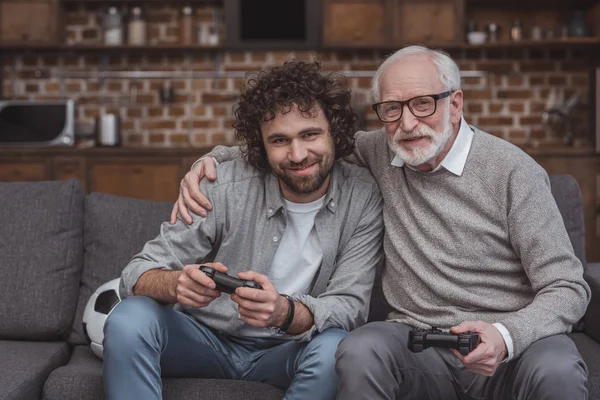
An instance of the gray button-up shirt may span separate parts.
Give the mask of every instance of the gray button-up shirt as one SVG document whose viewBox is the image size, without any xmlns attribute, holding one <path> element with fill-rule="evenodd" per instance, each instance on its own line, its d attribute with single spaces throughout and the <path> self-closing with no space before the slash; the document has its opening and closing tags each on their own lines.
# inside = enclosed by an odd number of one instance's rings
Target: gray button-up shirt
<svg viewBox="0 0 600 400">
<path fill-rule="evenodd" d="M 122 296 L 134 295 L 132 289 L 141 275 L 152 268 L 182 269 L 184 265 L 206 262 L 220 262 L 229 268 L 229 275 L 237 276 L 238 272 L 253 270 L 267 275 L 277 250 L 286 225 L 286 215 L 277 177 L 268 172 L 257 170 L 240 158 L 219 164 L 217 178 L 214 182 L 204 179 L 200 184 L 200 188 L 214 206 L 205 219 L 195 215 L 193 225 L 187 225 L 179 219 L 175 225 L 163 222 L 159 235 L 145 245 L 141 252 L 135 256 L 122 272 Z M 371 292 L 377 263 L 382 262 L 382 200 L 377 184 L 368 170 L 337 160 L 332 171 L 330 183 L 323 207 L 315 216 L 315 227 L 323 249 L 323 260 L 308 294 L 298 293 L 290 294 L 294 300 L 301 302 L 309 308 L 314 318 L 314 326 L 303 334 L 291 338 L 307 341 L 315 331 L 319 332 L 332 327 L 342 328 L 349 331 L 365 323 L 367 319 Z M 184 311 L 216 330 L 232 335 L 238 335 L 244 324 L 238 317 L 237 304 L 224 294 L 205 308 L 181 307 Z"/>
</svg>

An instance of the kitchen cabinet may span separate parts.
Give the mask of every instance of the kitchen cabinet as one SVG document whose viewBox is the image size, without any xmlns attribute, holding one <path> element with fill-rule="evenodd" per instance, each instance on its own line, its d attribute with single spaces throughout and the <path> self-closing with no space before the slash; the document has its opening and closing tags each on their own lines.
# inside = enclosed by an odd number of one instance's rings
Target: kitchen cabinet
<svg viewBox="0 0 600 400">
<path fill-rule="evenodd" d="M 399 43 L 426 43 L 439 45 L 460 43 L 463 39 L 464 25 L 463 19 L 464 13 L 464 0 L 398 0 L 395 4 L 394 42 Z"/>
<path fill-rule="evenodd" d="M 3 43 L 22 44 L 35 43 L 60 43 L 61 21 L 61 6 L 59 0 L 0 0 L 0 41 Z"/>
<path fill-rule="evenodd" d="M 152 160 L 113 159 L 106 161 L 96 160 L 92 161 L 88 171 L 90 192 L 100 192 L 128 197 L 141 198 L 158 201 L 173 201 L 177 198 L 181 172 L 181 164 L 176 160 L 161 160 L 156 163 Z"/>
<path fill-rule="evenodd" d="M 464 0 L 324 0 L 324 23 L 323 46 L 399 46 L 404 43 L 420 43 L 441 45 L 448 44 L 459 44 L 463 38 L 463 32 Z"/>
<path fill-rule="evenodd" d="M 20 161 L 13 162 L 0 160 L 0 181 L 38 181 L 48 179 L 49 175 L 44 160 L 33 160 L 29 162 Z"/>
<path fill-rule="evenodd" d="M 390 42 L 392 34 L 391 28 L 393 21 L 393 3 L 389 0 L 324 0 L 323 35 L 323 46 L 380 46 Z"/>
<path fill-rule="evenodd" d="M 206 153 L 209 149 L 194 148 L 190 149 L 105 149 L 101 148 L 85 149 L 0 149 L 0 181 L 28 181 L 78 179 L 82 184 L 87 193 L 100 192 L 134 198 L 161 201 L 174 201 L 177 197 L 180 181 L 196 159 Z"/>
</svg>

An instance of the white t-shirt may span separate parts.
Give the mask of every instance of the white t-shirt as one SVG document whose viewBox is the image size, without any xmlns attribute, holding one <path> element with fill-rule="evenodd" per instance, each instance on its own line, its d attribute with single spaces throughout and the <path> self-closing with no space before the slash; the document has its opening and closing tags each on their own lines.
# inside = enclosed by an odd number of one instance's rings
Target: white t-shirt
<svg viewBox="0 0 600 400">
<path fill-rule="evenodd" d="M 307 203 L 294 203 L 284 199 L 284 208 L 287 218 L 287 223 L 279 246 L 267 275 L 279 293 L 285 294 L 300 293 L 305 294 L 309 293 L 311 285 L 322 262 L 323 256 L 323 251 L 315 229 L 314 221 L 316 215 L 323 205 L 325 196 L 313 202 Z M 247 325 L 239 332 L 245 336 L 273 336 L 271 330 L 258 328 Z"/>
</svg>

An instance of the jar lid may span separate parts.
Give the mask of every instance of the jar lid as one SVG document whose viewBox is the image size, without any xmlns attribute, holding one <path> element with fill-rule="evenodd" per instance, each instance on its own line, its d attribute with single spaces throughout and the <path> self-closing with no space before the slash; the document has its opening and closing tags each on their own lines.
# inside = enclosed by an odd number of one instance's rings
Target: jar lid
<svg viewBox="0 0 600 400">
<path fill-rule="evenodd" d="M 184 6 L 181 11 L 182 15 L 186 16 L 190 16 L 194 14 L 194 9 L 190 6 Z"/>
<path fill-rule="evenodd" d="M 136 6 L 131 9 L 131 13 L 132 15 L 137 17 L 142 16 L 143 12 L 141 7 Z"/>
</svg>

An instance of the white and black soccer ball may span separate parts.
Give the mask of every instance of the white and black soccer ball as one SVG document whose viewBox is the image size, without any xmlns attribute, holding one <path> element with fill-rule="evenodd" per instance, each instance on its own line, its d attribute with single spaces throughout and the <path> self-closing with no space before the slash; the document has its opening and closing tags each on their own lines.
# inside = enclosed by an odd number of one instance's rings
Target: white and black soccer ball
<svg viewBox="0 0 600 400">
<path fill-rule="evenodd" d="M 103 330 L 105 322 L 108 316 L 114 308 L 121 300 L 119 293 L 119 286 L 120 278 L 116 278 L 103 284 L 90 296 L 83 313 L 83 330 L 93 353 L 100 358 L 103 359 L 103 341 L 104 335 Z"/>
</svg>

